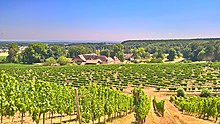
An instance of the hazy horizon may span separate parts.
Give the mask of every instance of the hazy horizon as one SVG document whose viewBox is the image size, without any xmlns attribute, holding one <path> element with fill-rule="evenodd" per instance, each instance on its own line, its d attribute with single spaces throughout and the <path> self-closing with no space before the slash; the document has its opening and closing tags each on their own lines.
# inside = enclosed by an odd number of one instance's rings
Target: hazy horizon
<svg viewBox="0 0 220 124">
<path fill-rule="evenodd" d="M 5 40 L 37 40 L 46 41 L 50 40 L 77 41 L 115 41 L 120 42 L 125 40 L 140 39 L 152 40 L 153 39 L 181 39 L 204 38 L 220 38 L 220 1 L 216 0 L 209 1 L 207 0 L 165 0 L 147 0 L 149 1 L 141 0 L 136 1 L 128 0 L 120 0 L 116 1 L 106 0 L 105 1 L 99 0 L 89 1 L 85 0 L 75 1 L 49 0 L 45 1 L 41 0 L 0 0 L 0 39 Z"/>
</svg>

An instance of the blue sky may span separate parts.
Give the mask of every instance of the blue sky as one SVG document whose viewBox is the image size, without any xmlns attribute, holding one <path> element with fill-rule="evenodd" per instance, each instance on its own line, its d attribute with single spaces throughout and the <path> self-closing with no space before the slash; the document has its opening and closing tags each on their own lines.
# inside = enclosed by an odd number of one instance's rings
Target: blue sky
<svg viewBox="0 0 220 124">
<path fill-rule="evenodd" d="M 0 0 L 0 39 L 32 40 L 97 40 L 120 41 L 128 39 L 151 39 L 184 38 L 209 37 L 220 37 L 220 0 Z"/>
</svg>

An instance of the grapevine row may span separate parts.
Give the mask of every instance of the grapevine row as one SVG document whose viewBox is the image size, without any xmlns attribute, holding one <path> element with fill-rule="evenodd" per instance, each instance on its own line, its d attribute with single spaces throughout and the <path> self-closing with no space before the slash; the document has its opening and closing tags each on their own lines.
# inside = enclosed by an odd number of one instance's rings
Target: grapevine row
<svg viewBox="0 0 220 124">
<path fill-rule="evenodd" d="M 1 124 L 3 121 L 3 116 L 14 116 L 17 112 L 22 113 L 22 122 L 20 123 L 23 123 L 23 118 L 26 112 L 27 113 L 28 113 L 36 123 L 39 123 L 41 115 L 43 115 L 43 123 L 45 123 L 45 114 L 48 113 L 71 114 L 74 109 L 75 100 L 74 99 L 74 89 L 72 88 L 57 84 L 43 81 L 27 81 L 19 82 L 13 77 L 7 74 L 3 71 L 1 71 L 0 74 L 0 104 Z"/>
<path fill-rule="evenodd" d="M 86 87 L 81 87 L 79 91 L 80 100 L 82 119 L 83 117 L 83 122 L 88 123 L 91 119 L 93 122 L 98 119 L 99 123 L 100 122 L 100 118 L 104 116 L 104 121 L 106 121 L 106 115 L 108 116 L 108 120 L 111 120 L 112 117 L 118 116 L 122 116 L 122 114 L 127 115 L 127 113 L 131 111 L 133 106 L 133 101 L 132 97 L 129 96 L 121 93 L 118 91 L 106 87 L 100 86 L 95 85 L 97 84 L 92 84 Z"/>
<path fill-rule="evenodd" d="M 164 109 L 165 100 L 158 101 L 156 98 L 157 97 L 154 97 L 153 102 L 154 110 L 162 116 L 164 116 L 165 108 Z"/>
<path fill-rule="evenodd" d="M 53 114 L 57 113 L 62 115 L 66 114 L 67 115 L 71 115 L 75 110 L 76 105 L 75 100 L 74 88 L 72 87 L 54 83 L 37 80 L 30 80 L 18 82 L 15 78 L 9 75 L 2 70 L 0 73 L 0 110 L 1 122 L 3 122 L 3 116 L 14 116 L 17 112 L 22 114 L 22 118 L 21 123 L 23 123 L 23 119 L 25 114 L 29 114 L 34 122 L 38 123 L 43 116 L 43 123 L 45 123 L 45 114 L 49 113 L 53 115 Z M 102 86 L 98 86 L 95 84 L 91 84 L 85 87 L 83 86 L 78 88 L 79 94 L 79 102 L 82 121 L 87 124 L 90 120 L 94 121 L 98 119 L 100 122 L 100 118 L 107 115 L 109 120 L 114 116 L 127 115 L 128 112 L 132 111 L 133 105 L 133 98 L 118 91 Z"/>
<path fill-rule="evenodd" d="M 194 63 L 190 64 L 180 63 L 175 65 L 171 63 L 172 64 L 144 64 L 122 65 L 103 65 L 95 66 L 97 65 L 85 66 L 67 66 L 49 67 L 20 65 L 0 65 L 0 70 L 5 70 L 11 75 L 17 78 L 17 80 L 30 80 L 37 79 L 50 82 L 54 82 L 68 85 L 77 86 L 87 85 L 92 82 L 108 86 L 117 85 L 123 86 L 127 86 L 130 84 L 135 87 L 142 84 L 142 86 L 149 85 L 155 85 L 162 89 L 165 88 L 170 88 L 171 91 L 173 88 L 177 88 L 181 86 L 189 90 L 197 89 L 207 84 L 214 87 L 208 87 L 215 91 L 220 91 L 220 63 Z"/>
<path fill-rule="evenodd" d="M 177 106 L 179 107 L 181 111 L 187 114 L 197 116 L 197 117 L 206 119 L 211 117 L 217 120 L 220 115 L 220 98 L 218 97 L 202 98 L 198 96 L 188 97 L 183 97 L 171 96 L 170 100 Z"/>
<path fill-rule="evenodd" d="M 135 117 L 139 124 L 143 124 L 145 121 L 147 114 L 149 113 L 151 102 L 150 98 L 147 97 L 144 92 L 141 88 L 135 88 L 133 91 L 134 107 Z"/>
</svg>

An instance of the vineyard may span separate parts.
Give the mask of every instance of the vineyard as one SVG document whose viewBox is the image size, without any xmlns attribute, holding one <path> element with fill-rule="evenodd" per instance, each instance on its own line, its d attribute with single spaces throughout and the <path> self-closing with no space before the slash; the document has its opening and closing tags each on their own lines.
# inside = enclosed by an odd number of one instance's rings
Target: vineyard
<svg viewBox="0 0 220 124">
<path fill-rule="evenodd" d="M 19 66 L 1 65 L 0 69 L 5 71 L 11 75 L 15 77 L 20 81 L 25 80 L 34 80 L 36 79 L 50 82 L 54 82 L 73 86 L 78 87 L 83 85 L 84 86 L 89 84 L 89 82 L 93 82 L 98 84 L 102 84 L 106 86 L 127 86 L 130 84 L 133 86 L 140 86 L 138 85 L 147 86 L 157 86 L 161 88 L 166 88 L 171 91 L 177 89 L 177 87 L 182 87 L 186 89 L 184 90 L 191 91 L 199 90 L 205 86 L 214 91 L 220 91 L 220 63 L 202 63 L 184 64 L 178 63 L 180 64 L 147 64 L 143 65 L 139 64 L 135 65 L 113 65 L 91 66 L 72 66 L 52 67 L 30 66 Z"/>
<path fill-rule="evenodd" d="M 21 123 L 23 123 L 23 118 L 25 114 L 25 113 L 29 113 L 31 116 L 33 121 L 37 122 L 38 123 L 41 116 L 42 114 L 43 116 L 43 121 L 45 121 L 45 113 L 49 113 L 48 112 L 52 113 L 67 114 L 71 114 L 74 109 L 74 92 L 73 88 L 62 86 L 64 85 L 58 85 L 54 83 L 51 83 L 43 81 L 31 81 L 19 82 L 13 77 L 7 74 L 3 71 L 2 70 L 0 77 L 0 98 L 1 96 L 0 105 L 1 123 L 3 123 L 3 117 L 6 116 L 13 116 L 18 112 L 22 113 L 22 116 Z"/>
<path fill-rule="evenodd" d="M 108 115 L 108 120 L 112 119 L 109 117 L 114 116 L 122 116 L 122 114 L 127 115 L 128 112 L 131 112 L 133 105 L 133 101 L 132 97 L 130 97 L 119 92 L 105 87 L 99 86 L 97 86 L 93 84 L 93 85 L 90 86 L 86 88 L 82 87 L 79 91 L 80 102 L 81 110 L 83 121 L 83 122 L 88 123 L 91 119 L 93 122 L 98 119 L 100 124 L 100 118 L 103 116 Z"/>
<path fill-rule="evenodd" d="M 207 119 L 211 118 L 217 121 L 219 116 L 220 116 L 220 99 L 219 97 L 203 98 L 195 96 L 193 97 L 181 97 L 171 96 L 171 98 L 170 100 L 177 106 L 178 106 L 183 113 L 186 113 L 190 115 L 197 116 L 197 117 Z"/>
<path fill-rule="evenodd" d="M 21 113 L 22 115 L 21 123 L 23 123 L 24 116 L 28 113 L 31 117 L 34 122 L 39 123 L 42 116 L 43 124 L 45 123 L 45 115 L 49 113 L 51 117 L 51 124 L 52 122 L 53 114 L 61 114 L 60 122 L 63 115 L 71 115 L 76 112 L 76 107 L 74 87 L 67 86 L 63 85 L 39 80 L 33 81 L 18 82 L 15 78 L 2 71 L 0 74 L 0 105 L 1 123 L 3 123 L 3 117 L 11 116 L 15 116 L 16 113 Z M 137 120 L 141 119 L 141 120 L 145 119 L 148 112 L 150 104 L 149 100 L 140 88 L 138 91 L 139 92 L 138 97 L 134 103 L 139 102 L 133 106 L 133 98 L 130 96 L 124 94 L 119 91 L 111 89 L 107 87 L 102 86 L 98 86 L 94 83 L 78 88 L 79 92 L 79 103 L 81 116 L 77 114 L 78 118 L 82 118 L 80 122 L 86 123 L 93 122 L 98 119 L 98 123 L 100 123 L 100 118 L 104 116 L 104 122 L 106 122 L 106 115 L 108 116 L 107 120 L 110 121 L 114 117 L 121 117 L 128 114 L 128 112 L 132 112 L 134 107 L 135 112 L 138 117 Z"/>
<path fill-rule="evenodd" d="M 132 113 L 136 121 L 141 124 L 147 122 L 148 115 L 150 112 L 151 106 L 153 106 L 154 111 L 165 118 L 168 116 L 166 112 L 166 101 L 162 98 L 157 99 L 154 94 L 160 93 L 161 90 L 170 91 L 176 91 L 180 86 L 187 92 L 199 91 L 204 87 L 209 89 L 214 93 L 218 93 L 220 90 L 220 63 L 196 63 L 186 64 L 181 63 L 177 64 L 152 64 L 116 65 L 84 66 L 61 66 L 53 67 L 30 65 L 14 65 L 10 64 L 0 65 L 1 74 L 0 75 L 0 109 L 1 123 L 4 123 L 4 119 L 8 117 L 15 117 L 18 112 L 21 117 L 20 123 L 25 123 L 25 118 L 29 116 L 34 123 L 53 123 L 58 122 L 62 123 L 64 118 L 65 118 L 65 122 L 81 121 L 83 123 L 100 123 L 113 122 L 115 118 L 120 118 Z M 194 116 L 205 119 L 210 118 L 216 121 L 219 117 L 219 103 L 220 99 L 218 97 L 212 98 L 188 97 L 171 97 L 173 103 L 185 114 Z M 151 94 L 152 99 L 147 96 L 149 92 L 142 90 L 146 87 L 155 87 L 156 93 Z M 123 90 L 131 86 L 133 90 L 129 90 L 126 94 Z M 55 120 L 59 116 L 59 121 Z M 67 115 L 70 119 L 66 119 Z M 78 92 L 76 93 L 76 87 Z"/>
</svg>

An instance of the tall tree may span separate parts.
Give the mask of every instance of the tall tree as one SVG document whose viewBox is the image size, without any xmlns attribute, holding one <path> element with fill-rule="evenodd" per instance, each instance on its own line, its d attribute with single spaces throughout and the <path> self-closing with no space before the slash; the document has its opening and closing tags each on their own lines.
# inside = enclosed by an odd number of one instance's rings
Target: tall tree
<svg viewBox="0 0 220 124">
<path fill-rule="evenodd" d="M 202 61 L 203 60 L 206 53 L 203 49 L 198 53 L 197 59 L 200 61 Z"/>
<path fill-rule="evenodd" d="M 149 53 L 145 51 L 145 49 L 141 47 L 142 48 L 131 49 L 131 53 L 133 54 L 134 59 L 145 59 L 150 58 L 150 54 Z"/>
<path fill-rule="evenodd" d="M 15 43 L 11 43 L 9 47 L 9 49 L 7 59 L 8 62 L 12 62 L 13 63 L 18 62 L 18 54 L 17 56 L 19 49 L 19 48 L 17 44 Z"/>
<path fill-rule="evenodd" d="M 55 64 L 56 64 L 56 60 L 52 57 L 49 58 L 45 60 L 47 61 L 44 63 L 44 65 L 51 66 Z"/>
<path fill-rule="evenodd" d="M 28 46 L 29 47 L 25 49 L 22 54 L 22 61 L 29 64 L 43 62 L 46 60 L 47 57 L 48 59 L 47 54 L 48 46 L 46 44 L 40 43 L 33 43 L 35 44 L 31 44 Z"/>
<path fill-rule="evenodd" d="M 176 51 L 178 57 L 182 57 L 183 56 L 181 52 L 179 51 L 180 50 Z"/>
<path fill-rule="evenodd" d="M 205 60 L 208 61 L 214 61 L 215 59 L 215 55 L 214 57 L 215 51 L 215 47 L 218 45 L 216 44 L 208 44 L 205 49 L 206 55 Z"/>
<path fill-rule="evenodd" d="M 113 54 L 111 55 L 118 57 L 116 58 L 120 58 L 118 59 L 123 62 L 125 60 L 124 55 L 124 46 L 121 44 L 114 44 L 113 47 Z"/>
<path fill-rule="evenodd" d="M 81 54 L 87 54 L 92 52 L 92 50 L 87 47 L 81 46 L 71 46 L 70 48 L 69 46 L 68 53 L 68 57 L 71 58 L 76 57 Z"/>
<path fill-rule="evenodd" d="M 50 47 L 49 48 L 47 52 L 49 58 L 50 57 L 55 57 L 53 58 L 57 59 L 62 56 L 66 56 L 66 52 L 65 48 L 57 45 L 55 45 Z"/>
<path fill-rule="evenodd" d="M 167 58 L 169 61 L 173 61 L 175 59 L 176 55 L 176 50 L 173 48 L 172 47 L 169 51 L 169 54 Z"/>
<path fill-rule="evenodd" d="M 189 47 L 185 47 L 187 48 L 183 49 L 183 57 L 188 59 L 189 57 L 190 59 L 191 53 L 191 48 Z"/>
<path fill-rule="evenodd" d="M 162 58 L 163 59 L 164 58 L 164 54 L 162 50 L 159 49 L 157 52 L 155 52 L 153 56 L 156 58 Z"/>
<path fill-rule="evenodd" d="M 198 46 L 196 50 L 195 48 L 194 52 L 193 50 L 190 56 L 190 59 L 193 61 L 198 61 L 198 55 L 203 48 L 199 46 Z"/>
<path fill-rule="evenodd" d="M 216 44 L 218 45 L 215 45 L 215 49 L 214 56 L 215 60 L 213 61 L 220 61 L 220 44 Z"/>
<path fill-rule="evenodd" d="M 71 61 L 69 59 L 63 56 L 62 56 L 58 58 L 57 62 L 61 65 L 65 65 L 69 63 Z"/>
<path fill-rule="evenodd" d="M 105 56 L 110 57 L 110 50 L 106 49 L 102 50 L 101 49 L 100 55 L 104 55 Z"/>
</svg>

